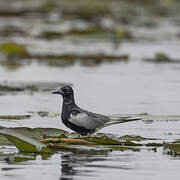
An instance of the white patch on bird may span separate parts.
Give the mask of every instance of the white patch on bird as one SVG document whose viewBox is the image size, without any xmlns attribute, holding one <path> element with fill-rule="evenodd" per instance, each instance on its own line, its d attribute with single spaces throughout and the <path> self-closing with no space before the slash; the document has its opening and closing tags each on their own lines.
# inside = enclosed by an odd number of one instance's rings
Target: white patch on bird
<svg viewBox="0 0 180 180">
<path fill-rule="evenodd" d="M 84 113 L 80 113 L 76 115 L 72 114 L 70 114 L 70 121 L 76 120 L 80 121 L 85 120 L 87 120 L 88 116 L 88 115 Z"/>
<path fill-rule="evenodd" d="M 83 112 L 81 113 L 80 113 L 76 115 L 71 114 L 69 120 L 70 121 L 75 124 L 82 127 L 89 129 L 92 129 L 91 123 L 93 122 L 89 119 L 87 114 Z"/>
<path fill-rule="evenodd" d="M 70 123 L 71 121 L 72 123 L 85 128 L 88 129 L 92 129 L 94 130 L 98 128 L 101 128 L 105 123 L 104 119 L 97 116 L 97 117 L 90 116 L 89 115 L 83 112 L 81 113 L 80 113 L 76 115 L 71 114 L 69 119 Z"/>
</svg>

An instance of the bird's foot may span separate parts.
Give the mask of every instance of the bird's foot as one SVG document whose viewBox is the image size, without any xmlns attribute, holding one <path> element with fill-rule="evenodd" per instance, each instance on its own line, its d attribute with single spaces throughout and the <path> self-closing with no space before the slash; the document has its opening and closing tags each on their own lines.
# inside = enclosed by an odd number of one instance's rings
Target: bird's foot
<svg viewBox="0 0 180 180">
<path fill-rule="evenodd" d="M 88 138 L 92 136 L 89 134 L 86 135 L 79 135 L 79 136 L 81 139 L 86 138 Z"/>
</svg>

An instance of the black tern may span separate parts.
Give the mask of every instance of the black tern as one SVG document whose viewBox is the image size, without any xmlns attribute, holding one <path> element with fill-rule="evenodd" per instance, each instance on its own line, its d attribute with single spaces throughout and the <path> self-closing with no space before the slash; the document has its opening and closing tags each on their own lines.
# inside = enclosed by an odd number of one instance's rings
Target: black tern
<svg viewBox="0 0 180 180">
<path fill-rule="evenodd" d="M 52 94 L 57 94 L 62 96 L 63 97 L 63 101 L 61 117 L 62 121 L 67 127 L 83 136 L 91 135 L 92 134 L 96 132 L 102 128 L 108 126 L 112 124 L 122 123 L 137 120 L 139 120 L 139 118 L 125 117 L 121 117 L 115 118 L 108 116 L 98 114 L 87 111 L 83 109 L 82 109 L 76 105 L 74 97 L 74 92 L 71 86 L 65 86 L 56 91 L 52 92 Z"/>
</svg>

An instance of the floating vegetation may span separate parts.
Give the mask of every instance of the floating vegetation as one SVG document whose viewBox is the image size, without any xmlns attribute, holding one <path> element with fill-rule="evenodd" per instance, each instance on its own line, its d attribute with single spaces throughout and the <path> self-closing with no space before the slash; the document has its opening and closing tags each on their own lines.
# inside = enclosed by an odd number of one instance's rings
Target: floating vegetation
<svg viewBox="0 0 180 180">
<path fill-rule="evenodd" d="M 44 111 L 38 111 L 37 114 L 38 116 L 43 117 L 53 117 L 60 116 L 60 114 L 59 113 L 55 113 Z"/>
<path fill-rule="evenodd" d="M 5 136 L 0 133 L 0 146 L 9 145 L 13 145 L 13 143 L 9 141 L 8 140 Z"/>
<path fill-rule="evenodd" d="M 0 119 L 3 120 L 1 119 L 14 120 L 21 120 L 28 119 L 32 116 L 30 115 L 0 115 Z"/>
<path fill-rule="evenodd" d="M 125 54 L 123 55 L 109 55 L 101 53 L 93 54 L 77 54 L 67 53 L 69 54 L 55 55 L 35 55 L 35 57 L 34 57 L 38 62 L 45 63 L 52 66 L 65 66 L 72 65 L 76 63 L 80 62 L 81 65 L 91 66 L 92 65 L 96 65 L 100 64 L 104 62 L 111 62 L 109 63 L 116 62 L 120 62 L 118 61 L 124 62 L 128 62 L 129 58 L 129 56 Z"/>
<path fill-rule="evenodd" d="M 175 156 L 180 156 L 180 142 L 174 142 L 172 143 L 164 143 L 164 152 L 170 155 Z"/>
<path fill-rule="evenodd" d="M 47 153 L 51 153 L 51 150 L 47 148 L 45 144 L 41 143 L 38 141 L 34 139 L 24 135 L 21 133 L 20 133 L 13 129 L 3 128 L 5 129 L 1 129 L 0 132 L 1 133 L 11 142 L 21 151 L 28 152 Z"/>
<path fill-rule="evenodd" d="M 97 143 L 94 143 L 85 139 L 77 139 L 67 138 L 63 137 L 65 138 L 49 138 L 40 140 L 40 142 L 47 143 L 53 143 L 57 144 L 57 143 L 61 144 L 59 143 L 64 144 L 64 143 L 67 144 L 82 145 L 92 145 Z"/>
<path fill-rule="evenodd" d="M 18 127 L 14 128 L 6 128 L 16 132 L 21 133 L 24 135 L 40 140 L 40 139 L 47 138 L 68 137 L 69 133 L 66 131 L 60 129 L 52 128 L 35 128 L 21 127 Z"/>
<path fill-rule="evenodd" d="M 71 0 L 67 1 L 54 1 L 52 2 L 48 0 L 46 1 L 39 1 L 42 3 L 34 4 L 33 4 L 33 0 L 29 2 L 34 5 L 33 8 L 31 6 L 27 6 L 25 1 L 22 6 L 21 6 L 17 8 L 14 8 L 4 3 L 4 8 L 0 8 L 0 15 L 8 17 L 9 16 L 17 16 L 17 17 L 21 16 L 21 17 L 33 14 L 37 14 L 37 12 L 43 17 L 50 12 L 54 11 L 58 9 L 59 11 L 58 12 L 62 14 L 63 18 L 73 17 L 78 18 L 89 21 L 92 20 L 92 21 L 96 18 L 100 19 L 101 18 L 108 16 L 112 16 L 113 18 L 116 14 L 119 17 L 123 17 L 124 13 L 124 11 L 126 12 L 127 10 L 127 16 L 136 16 L 140 15 L 136 12 L 141 8 L 143 8 L 141 10 L 144 14 L 148 14 L 152 15 L 153 14 L 156 16 L 165 17 L 170 14 L 177 14 L 178 12 L 178 8 L 179 2 L 177 1 L 172 0 L 166 1 L 161 0 L 157 2 L 157 1 L 153 0 L 149 1 L 143 0 L 139 0 L 132 3 L 131 1 L 109 1 L 104 0 L 100 1 L 95 1 L 85 0 L 87 1 L 77 0 L 75 4 L 75 2 Z M 116 11 L 112 11 L 116 8 Z M 123 8 L 125 10 L 122 12 Z"/>
<path fill-rule="evenodd" d="M 89 137 L 85 138 L 87 141 L 102 145 L 116 145 L 131 146 L 142 146 L 142 144 L 135 143 L 130 141 L 118 141 L 109 137 L 104 135 L 105 136 L 99 137 Z"/>
<path fill-rule="evenodd" d="M 128 40 L 134 40 L 133 34 L 129 31 L 125 31 L 120 28 L 116 28 L 115 27 L 114 32 L 115 37 L 113 38 L 116 38 Z"/>
<path fill-rule="evenodd" d="M 165 54 L 161 53 L 157 53 L 154 58 L 145 58 L 144 61 L 156 63 L 180 63 L 180 60 L 176 59 L 173 59 L 168 56 Z"/>
<path fill-rule="evenodd" d="M 60 38 L 62 38 L 64 36 L 74 36 L 75 34 L 75 36 L 79 35 L 77 36 L 84 35 L 88 36 L 91 35 L 96 35 L 101 34 L 101 35 L 106 33 L 107 35 L 107 32 L 102 29 L 94 28 L 90 28 L 88 29 L 73 29 L 69 31 L 65 32 L 49 31 L 45 31 L 41 33 L 40 37 L 46 38 L 48 39 L 57 38 L 55 39 Z"/>
<path fill-rule="evenodd" d="M 69 83 L 65 83 L 53 82 L 21 82 L 6 82 L 8 81 L 0 83 L 0 91 L 1 95 L 12 93 L 29 92 L 29 93 L 38 92 L 50 92 L 55 89 L 61 87 L 65 85 L 68 85 L 73 86 Z M 39 112 L 39 116 L 41 113 L 42 112 Z"/>
<path fill-rule="evenodd" d="M 1 51 L 5 54 L 10 58 L 11 56 L 11 58 L 14 57 L 21 57 L 25 58 L 26 56 L 26 58 L 30 57 L 30 55 L 28 51 L 26 50 L 25 46 L 12 42 L 8 42 L 1 45 Z"/>
<path fill-rule="evenodd" d="M 89 37 L 94 36 L 92 37 L 100 38 L 104 37 L 105 39 L 110 38 L 112 39 L 113 38 L 117 40 L 117 39 L 122 40 L 133 40 L 134 38 L 131 32 L 129 31 L 122 30 L 121 28 L 108 29 L 100 28 L 95 28 L 89 27 L 91 28 L 81 29 L 72 29 L 68 31 L 64 32 L 58 31 L 46 31 L 42 32 L 39 36 L 40 37 L 48 39 L 54 39 L 61 38 L 67 36 L 84 36 Z"/>
<path fill-rule="evenodd" d="M 147 138 L 140 136 L 134 136 L 127 135 L 123 136 L 120 138 L 126 141 L 139 141 L 152 140 L 158 140 L 155 138 Z"/>
<path fill-rule="evenodd" d="M 31 53 L 23 46 L 19 44 L 15 43 L 5 43 L 1 45 L 1 49 L 4 54 L 6 55 L 6 59 L 5 60 L 0 62 L 1 64 L 9 69 L 15 68 L 19 68 L 22 65 L 35 61 L 53 66 L 65 66 L 72 65 L 75 63 L 79 62 L 83 65 L 87 65 L 87 66 L 91 65 L 95 65 L 99 64 L 103 62 L 111 62 L 122 61 L 126 62 L 129 60 L 129 56 L 127 54 L 117 55 L 100 53 L 86 54 L 68 53 L 56 55 L 52 54 L 35 54 Z"/>
<path fill-rule="evenodd" d="M 121 145 L 106 145 L 105 147 L 109 148 L 113 150 L 120 151 L 128 151 L 126 150 L 135 151 L 141 151 L 141 148 L 129 146 Z"/>
<path fill-rule="evenodd" d="M 163 143 L 159 143 L 153 142 L 151 143 L 147 143 L 144 145 L 154 147 L 159 147 L 163 146 Z"/>
<path fill-rule="evenodd" d="M 55 117 L 60 116 L 60 113 L 53 112 L 43 111 L 36 111 L 38 112 L 32 111 L 28 111 L 27 113 L 32 115 L 33 116 L 47 117 Z"/>
<path fill-rule="evenodd" d="M 33 154 L 27 153 L 20 153 L 22 154 L 18 153 L 16 154 L 14 154 L 7 157 L 6 160 L 7 162 L 12 164 L 20 162 L 25 162 L 31 160 L 35 160 L 36 158 L 37 157 Z"/>
<path fill-rule="evenodd" d="M 75 54 L 67 53 L 69 54 L 55 55 L 34 55 L 34 58 L 39 59 L 53 60 L 54 59 L 59 60 L 57 59 L 62 60 L 60 59 L 69 60 L 73 60 L 71 61 L 80 59 L 83 60 L 103 60 L 101 61 L 106 60 L 119 60 L 121 59 L 126 61 L 127 59 L 128 61 L 128 55 L 107 55 L 102 53 L 94 54 Z"/>
<path fill-rule="evenodd" d="M 5 144 L 14 144 L 20 151 L 29 152 L 51 152 L 45 148 L 51 149 L 51 151 L 78 151 L 84 149 L 89 149 L 99 151 L 105 151 L 105 152 L 113 150 L 118 150 L 122 151 L 127 150 L 140 151 L 142 147 L 156 147 L 163 146 L 163 143 L 158 143 L 154 142 L 150 143 L 137 143 L 140 138 L 138 140 L 133 139 L 133 142 L 129 140 L 122 140 L 122 138 L 118 138 L 114 136 L 105 134 L 98 134 L 93 136 L 85 137 L 76 137 L 72 138 L 71 134 L 67 132 L 60 129 L 48 128 L 36 128 L 34 129 L 22 127 L 16 128 L 5 128 L 1 127 L 0 132 L 1 133 L 0 138 L 4 141 L 1 141 Z M 8 140 L 7 142 L 3 138 L 3 134 Z M 141 138 L 142 139 L 155 139 L 153 138 Z"/>
<path fill-rule="evenodd" d="M 21 36 L 25 36 L 26 34 L 25 30 L 17 26 L 11 25 L 9 26 L 5 26 L 5 27 L 0 29 L 0 36 L 7 36 L 5 37 L 10 36 L 17 36 L 17 35 Z"/>
</svg>

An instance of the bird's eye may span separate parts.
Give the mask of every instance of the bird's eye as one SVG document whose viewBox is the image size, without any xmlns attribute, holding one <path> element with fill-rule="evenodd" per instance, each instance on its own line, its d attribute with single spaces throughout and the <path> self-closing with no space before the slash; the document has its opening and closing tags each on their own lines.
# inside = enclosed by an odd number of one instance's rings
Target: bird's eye
<svg viewBox="0 0 180 180">
<path fill-rule="evenodd" d="M 66 87 L 64 88 L 63 89 L 64 92 L 69 92 L 69 87 Z"/>
</svg>

